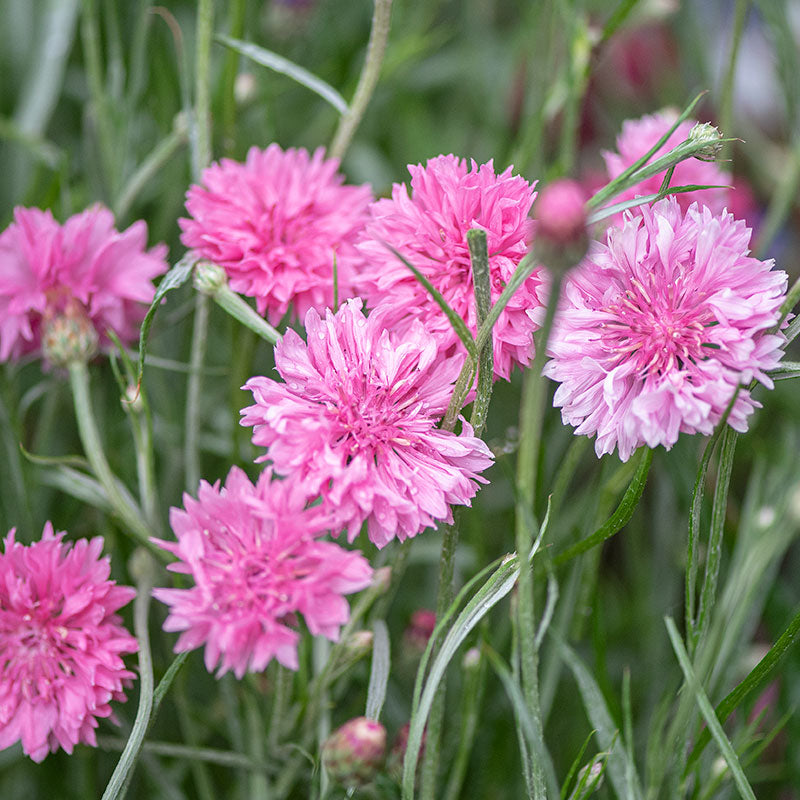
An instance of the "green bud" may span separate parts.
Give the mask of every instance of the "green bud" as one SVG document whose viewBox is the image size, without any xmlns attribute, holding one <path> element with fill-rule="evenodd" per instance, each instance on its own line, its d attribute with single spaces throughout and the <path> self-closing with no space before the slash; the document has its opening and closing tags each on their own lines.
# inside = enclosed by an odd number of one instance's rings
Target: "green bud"
<svg viewBox="0 0 800 800">
<path fill-rule="evenodd" d="M 361 787 L 371 782 L 383 765 L 386 747 L 386 730 L 378 721 L 361 716 L 350 720 L 331 734 L 322 746 L 322 762 L 331 778 L 347 787 Z"/>
<path fill-rule="evenodd" d="M 193 279 L 193 284 L 196 290 L 204 294 L 212 296 L 216 294 L 223 286 L 227 285 L 227 277 L 225 271 L 217 265 L 207 261 L 200 261 L 194 266 Z"/>
<path fill-rule="evenodd" d="M 56 366 L 64 367 L 73 362 L 88 362 L 98 351 L 99 338 L 97 331 L 80 304 L 76 302 L 68 304 L 64 312 L 45 317 L 42 332 L 42 351 L 45 359 Z"/>
<path fill-rule="evenodd" d="M 709 123 L 698 123 L 690 131 L 688 137 L 688 141 L 695 144 L 701 144 L 706 142 L 707 146 L 693 156 L 699 160 L 712 162 L 718 159 L 722 150 L 722 133 L 714 126 Z"/>
</svg>

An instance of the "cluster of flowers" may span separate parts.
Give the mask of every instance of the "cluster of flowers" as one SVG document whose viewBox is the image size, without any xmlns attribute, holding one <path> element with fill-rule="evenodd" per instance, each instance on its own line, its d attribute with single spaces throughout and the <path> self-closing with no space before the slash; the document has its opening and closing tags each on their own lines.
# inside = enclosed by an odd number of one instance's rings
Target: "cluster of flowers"
<svg viewBox="0 0 800 800">
<path fill-rule="evenodd" d="M 496 301 L 535 240 L 534 186 L 520 177 L 448 155 L 411 167 L 411 185 L 395 184 L 390 197 L 373 201 L 369 187 L 345 186 L 334 159 L 275 146 L 251 150 L 245 163 L 225 160 L 208 168 L 186 197 L 191 218 L 180 220 L 183 244 L 224 269 L 232 288 L 255 299 L 259 312 L 276 324 L 288 314 L 303 318 L 306 340 L 289 328 L 274 350 L 280 381 L 257 375 L 244 385 L 255 401 L 241 412 L 267 464 L 255 484 L 235 465 L 223 484 L 201 482 L 197 495 L 170 513 L 176 540 L 156 542 L 179 559 L 170 569 L 193 576 L 192 589 L 154 589 L 154 596 L 170 607 L 165 630 L 180 631 L 177 652 L 205 646 L 205 665 L 219 674 L 263 670 L 272 658 L 297 669 L 298 613 L 312 633 L 336 639 L 350 612 L 343 596 L 369 586 L 373 573 L 365 557 L 321 537 L 346 531 L 351 543 L 364 525 L 377 548 L 452 519 L 452 505 L 469 505 L 493 456 L 464 419 L 459 434 L 439 427 L 467 353 L 443 311 L 402 262 L 404 258 L 424 275 L 475 335 L 477 322 L 466 233 L 473 227 L 487 231 L 492 300 Z M 544 374 L 559 382 L 554 401 L 578 434 L 596 435 L 597 455 L 617 450 L 624 461 L 641 445 L 672 447 L 680 432 L 709 433 L 732 402 L 728 422 L 743 431 L 756 404 L 746 386 L 754 379 L 768 385 L 785 339 L 775 331 L 787 276 L 748 255 L 749 229 L 723 209 L 725 189 L 708 198 L 686 194 L 626 213 L 565 280 Z M 0 702 L 0 748 L 21 738 L 25 751 L 38 761 L 51 749 L 93 741 L 93 728 L 130 677 L 119 656 L 137 648 L 114 613 L 134 592 L 108 581 L 108 562 L 98 560 L 102 541 L 67 546 L 48 526 L 42 541 L 24 549 L 10 534 L 0 561 L 0 668 L 5 676 Z M 80 333 L 94 332 L 96 346 L 108 346 L 107 329 L 129 343 L 154 292 L 151 279 L 166 270 L 163 246 L 146 251 L 144 222 L 117 234 L 109 211 L 97 206 L 59 226 L 48 212 L 18 208 L 13 225 L 0 235 L 0 361 L 40 351 L 56 365 Z M 492 329 L 495 378 L 508 380 L 514 367 L 530 365 L 549 287 L 547 271 L 538 266 L 522 284 Z M 654 145 L 673 120 L 662 114 L 627 124 L 607 165 L 612 178 Z M 675 181 L 688 184 L 727 182 L 715 165 L 692 161 L 677 165 Z M 683 122 L 663 150 L 685 139 L 691 124 Z"/>
</svg>

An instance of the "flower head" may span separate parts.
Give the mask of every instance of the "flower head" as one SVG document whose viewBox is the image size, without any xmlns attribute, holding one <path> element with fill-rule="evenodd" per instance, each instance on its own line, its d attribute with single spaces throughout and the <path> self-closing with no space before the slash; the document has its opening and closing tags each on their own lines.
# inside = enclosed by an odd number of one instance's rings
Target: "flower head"
<svg viewBox="0 0 800 800">
<path fill-rule="evenodd" d="M 194 185 L 188 190 L 186 206 L 192 218 L 179 220 L 183 244 L 225 269 L 232 289 L 255 299 L 259 311 L 275 326 L 292 304 L 294 317 L 302 317 L 309 308 L 323 308 L 333 304 L 334 290 L 333 266 L 336 261 L 340 297 L 351 296 L 351 267 L 354 256 L 353 241 L 365 222 L 372 195 L 369 186 L 344 186 L 337 159 L 325 159 L 322 147 L 311 155 L 303 149 L 282 150 L 276 143 L 263 150 L 251 147 L 244 164 L 226 158 L 203 171 L 202 186 Z"/>
<path fill-rule="evenodd" d="M 130 635 L 115 612 L 134 597 L 135 591 L 109 580 L 109 559 L 100 557 L 104 541 L 99 537 L 70 544 L 62 541 L 64 532 L 55 533 L 48 521 L 41 540 L 27 547 L 15 541 L 14 529 L 6 537 L 0 559 L 0 745 L 2 750 L 20 739 L 24 752 L 37 762 L 60 747 L 70 754 L 79 741 L 96 747 L 95 730 L 98 718 L 111 716 L 110 700 L 126 700 L 123 690 L 135 675 L 124 667 L 121 655 L 137 651 L 137 641 Z"/>
<path fill-rule="evenodd" d="M 386 300 L 393 310 L 386 316 L 386 325 L 392 329 L 406 328 L 417 319 L 436 337 L 443 354 L 462 347 L 446 316 L 402 261 L 387 248 L 388 244 L 424 274 L 475 334 L 477 318 L 473 293 L 473 280 L 466 234 L 473 227 L 487 231 L 492 301 L 496 300 L 529 248 L 534 224 L 528 215 L 535 197 L 534 187 L 521 177 L 512 175 L 510 168 L 496 175 L 492 162 L 479 166 L 447 154 L 430 159 L 426 165 L 408 165 L 411 176 L 411 196 L 405 184 L 394 184 L 391 199 L 380 199 L 371 206 L 371 219 L 357 245 L 364 261 L 356 280 L 361 294 L 371 308 Z M 495 375 L 507 379 L 514 365 L 527 365 L 533 358 L 533 336 L 542 306 L 541 272 L 537 269 L 516 292 L 493 328 Z"/>
<path fill-rule="evenodd" d="M 334 731 L 324 742 L 321 753 L 323 763 L 329 775 L 336 781 L 350 787 L 361 787 L 374 780 L 383 764 L 386 750 L 386 730 L 380 722 L 366 717 L 359 717 L 350 720 Z"/>
<path fill-rule="evenodd" d="M 255 404 L 243 410 L 242 425 L 254 425 L 253 442 L 268 449 L 259 460 L 271 460 L 277 472 L 301 482 L 310 496 L 320 494 L 337 530 L 347 526 L 352 541 L 366 519 L 371 540 L 380 548 L 394 538 L 412 537 L 439 520 L 452 521 L 450 504 L 468 505 L 477 490 L 478 474 L 492 463 L 490 451 L 465 422 L 460 436 L 435 427 L 448 405 L 462 358 L 442 359 L 435 342 L 417 321 L 401 335 L 391 335 L 384 324 L 384 307 L 365 318 L 359 300 L 350 300 L 334 315 L 329 309 L 324 320 L 312 309 L 305 318 L 308 343 L 289 330 L 275 349 L 276 367 L 286 383 L 255 376 L 244 387 L 254 393 Z"/>
<path fill-rule="evenodd" d="M 672 109 L 633 120 L 625 121 L 617 141 L 617 152 L 603 152 L 609 179 L 614 179 L 651 149 L 676 121 L 678 115 Z M 670 183 L 671 186 L 697 185 L 724 185 L 730 183 L 730 177 L 714 162 L 690 158 L 676 164 Z M 713 213 L 720 213 L 729 201 L 730 190 L 724 188 L 701 190 L 676 194 L 677 201 L 684 212 L 693 202 L 700 202 L 708 206 Z M 640 196 L 659 193 L 665 171 L 648 178 L 614 197 L 613 202 L 620 202 Z M 654 155 L 652 160 L 659 158 L 690 137 L 697 124 L 692 120 L 683 120 L 665 143 Z M 616 218 L 617 224 L 621 224 L 621 215 Z"/>
<path fill-rule="evenodd" d="M 168 569 L 192 576 L 196 586 L 189 589 L 154 589 L 153 596 L 171 607 L 163 629 L 182 632 L 175 647 L 177 653 L 205 646 L 205 665 L 210 672 L 219 663 L 219 676 L 231 670 L 241 679 L 246 671 L 261 672 L 273 657 L 286 667 L 298 669 L 296 613 L 302 614 L 311 633 L 336 641 L 340 627 L 349 619 L 349 607 L 343 596 L 369 586 L 373 573 L 366 559 L 335 544 L 314 539 L 325 527 L 314 509 L 305 509 L 307 496 L 292 483 L 272 479 L 272 471 L 266 468 L 254 486 L 240 468 L 232 467 L 223 486 L 201 482 L 196 500 L 184 494 L 185 510 L 172 508 L 170 521 L 178 542 L 156 541 L 180 559 Z"/>
<path fill-rule="evenodd" d="M 155 292 L 151 279 L 167 271 L 165 245 L 146 250 L 146 224 L 140 220 L 123 232 L 116 231 L 112 213 L 102 206 L 96 205 L 68 219 L 62 226 L 56 222 L 51 213 L 34 208 L 15 208 L 13 222 L 0 235 L 0 362 L 40 350 L 45 330 L 52 321 L 60 331 L 58 319 L 63 317 L 80 326 L 93 326 L 102 346 L 111 344 L 105 332 L 111 329 L 125 344 L 136 339 L 139 325 Z"/>
<path fill-rule="evenodd" d="M 618 449 L 623 461 L 640 445 L 672 447 L 680 432 L 710 434 L 739 389 L 727 422 L 737 431 L 747 430 L 747 417 L 758 405 L 746 387 L 754 378 L 770 388 L 772 383 L 766 372 L 777 365 L 785 337 L 768 332 L 776 326 L 788 279 L 784 272 L 771 270 L 772 264 L 748 256 L 749 229 L 726 212 L 716 217 L 708 208 L 694 205 L 684 214 L 675 199 L 667 198 L 635 215 L 627 214 L 623 228 L 610 228 L 606 244 L 595 243 L 581 266 L 568 276 L 550 345 L 545 374 L 560 383 L 554 398 L 565 423 L 577 426 L 576 434 L 597 435 L 596 451 L 598 455 Z"/>
</svg>

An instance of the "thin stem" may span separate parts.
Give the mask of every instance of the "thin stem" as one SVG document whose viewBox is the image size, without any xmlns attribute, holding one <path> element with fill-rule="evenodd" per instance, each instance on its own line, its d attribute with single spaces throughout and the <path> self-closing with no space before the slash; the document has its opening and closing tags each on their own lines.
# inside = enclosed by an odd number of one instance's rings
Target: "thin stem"
<svg viewBox="0 0 800 800">
<path fill-rule="evenodd" d="M 720 108 L 720 127 L 722 131 L 730 131 L 733 119 L 733 92 L 736 67 L 743 30 L 750 4 L 750 0 L 736 0 L 734 22 L 731 42 L 731 46 L 725 78 L 721 93 Z"/>
<path fill-rule="evenodd" d="M 425 750 L 422 763 L 420 794 L 421 800 L 432 800 L 436 795 L 436 781 L 438 774 L 442 729 L 444 714 L 445 682 L 443 677 L 433 702 L 428 720 Z M 440 560 L 436 613 L 437 620 L 441 619 L 452 603 L 454 595 L 453 579 L 454 575 L 455 557 L 459 535 L 457 524 L 443 526 L 442 545 Z"/>
<path fill-rule="evenodd" d="M 82 362 L 75 361 L 69 364 L 69 376 L 79 434 L 85 452 L 94 473 L 104 490 L 110 504 L 127 528 L 147 547 L 154 548 L 150 540 L 151 532 L 144 521 L 143 514 L 131 497 L 124 494 L 120 488 L 120 482 L 113 473 L 105 455 L 91 403 L 89 385 L 89 377 L 87 365 Z"/>
<path fill-rule="evenodd" d="M 341 160 L 348 148 L 370 100 L 378 81 L 388 38 L 392 0 L 375 0 L 371 31 L 365 61 L 353 99 L 341 117 L 329 151 L 331 156 Z"/>
<path fill-rule="evenodd" d="M 148 618 L 150 599 L 153 582 L 154 561 L 146 551 L 138 550 L 134 557 L 135 561 L 132 570 L 137 573 L 137 593 L 134 612 L 134 627 L 139 647 L 139 677 L 140 699 L 132 731 L 109 782 L 102 796 L 102 800 L 120 800 L 124 797 L 147 731 L 153 707 L 153 697 L 154 685 L 148 629 Z"/>
<path fill-rule="evenodd" d="M 196 134 L 194 140 L 193 167 L 195 180 L 199 179 L 201 171 L 211 162 L 210 58 L 210 53 L 213 34 L 214 0 L 198 0 L 198 8 L 195 63 L 195 104 L 194 111 Z"/>
<path fill-rule="evenodd" d="M 800 186 L 800 138 L 798 138 L 793 150 L 789 155 L 788 161 L 781 173 L 782 179 L 773 193 L 754 248 L 756 258 L 764 258 L 774 240 L 791 211 L 797 197 Z"/>
<path fill-rule="evenodd" d="M 211 294 L 215 302 L 229 314 L 263 339 L 273 345 L 277 344 L 282 335 L 262 317 L 239 295 L 225 283 Z"/>
<path fill-rule="evenodd" d="M 539 454 L 547 385 L 542 375 L 548 340 L 551 332 L 560 295 L 561 275 L 556 273 L 552 278 L 544 322 L 537 338 L 536 353 L 532 367 L 525 374 L 522 393 L 520 421 L 520 443 L 517 462 L 516 549 L 521 559 L 518 591 L 517 620 L 521 653 L 521 669 L 523 692 L 537 735 L 541 736 L 541 721 L 538 684 L 538 654 L 535 639 L 534 591 L 531 564 L 527 557 L 533 543 L 533 531 L 536 527 L 535 500 Z M 534 760 L 530 765 L 533 794 L 536 798 L 545 798 L 545 782 L 541 764 Z"/>
<path fill-rule="evenodd" d="M 208 297 L 198 292 L 195 299 L 195 312 L 190 360 L 190 367 L 187 390 L 185 439 L 184 448 L 184 456 L 186 487 L 189 491 L 194 491 L 200 479 L 200 464 L 198 443 L 200 423 L 200 404 L 202 392 L 203 366 L 207 344 L 209 309 Z"/>
</svg>

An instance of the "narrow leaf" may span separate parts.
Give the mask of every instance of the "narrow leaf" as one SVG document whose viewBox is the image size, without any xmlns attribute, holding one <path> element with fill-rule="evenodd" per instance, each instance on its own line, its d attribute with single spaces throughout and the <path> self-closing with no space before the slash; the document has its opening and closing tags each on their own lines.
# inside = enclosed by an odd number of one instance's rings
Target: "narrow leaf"
<svg viewBox="0 0 800 800">
<path fill-rule="evenodd" d="M 695 696 L 697 703 L 710 731 L 731 771 L 735 783 L 739 791 L 740 796 L 746 800 L 756 800 L 754 793 L 744 774 L 735 751 L 723 730 L 720 722 L 693 670 L 679 633 L 671 617 L 666 617 L 665 622 L 671 643 L 684 675 L 686 684 Z"/>
<path fill-rule="evenodd" d="M 367 695 L 365 717 L 374 720 L 379 720 L 386 694 L 391 663 L 389 634 L 387 626 L 383 620 L 376 620 L 373 626 L 373 634 L 374 632 L 371 669 Z"/>
<path fill-rule="evenodd" d="M 319 95 L 337 110 L 341 115 L 349 109 L 347 103 L 338 91 L 326 82 L 301 66 L 274 52 L 251 43 L 229 37 L 222 34 L 216 34 L 216 41 L 236 51 L 259 64 L 288 77 Z"/>
</svg>

